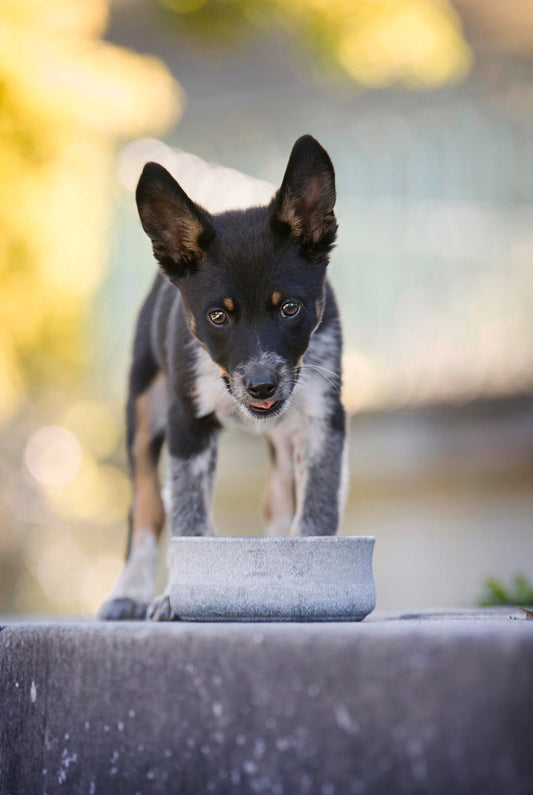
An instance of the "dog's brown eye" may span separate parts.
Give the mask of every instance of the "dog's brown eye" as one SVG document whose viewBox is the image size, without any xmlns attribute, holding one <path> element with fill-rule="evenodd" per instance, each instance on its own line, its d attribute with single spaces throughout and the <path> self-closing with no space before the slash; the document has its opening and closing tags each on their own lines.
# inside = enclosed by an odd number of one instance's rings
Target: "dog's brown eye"
<svg viewBox="0 0 533 795">
<path fill-rule="evenodd" d="M 281 315 L 284 317 L 293 317 L 297 315 L 300 310 L 301 305 L 297 302 L 291 301 L 283 304 L 281 308 Z"/>
<path fill-rule="evenodd" d="M 217 326 L 221 326 L 225 324 L 228 320 L 228 316 L 226 312 L 220 309 L 216 309 L 208 312 L 208 317 L 211 322 L 212 323 Z"/>
</svg>

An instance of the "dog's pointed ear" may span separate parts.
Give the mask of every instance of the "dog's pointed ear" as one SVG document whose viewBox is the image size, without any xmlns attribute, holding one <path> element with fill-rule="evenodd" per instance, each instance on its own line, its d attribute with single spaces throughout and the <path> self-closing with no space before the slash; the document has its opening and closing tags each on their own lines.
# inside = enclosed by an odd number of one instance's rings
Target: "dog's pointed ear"
<svg viewBox="0 0 533 795">
<path fill-rule="evenodd" d="M 328 154 L 318 142 L 310 135 L 304 135 L 297 140 L 293 147 L 282 183 L 271 204 L 271 226 L 276 232 L 290 237 L 300 243 L 303 255 L 312 258 L 327 254 L 333 245 L 336 236 L 337 224 L 333 209 L 336 197 L 334 168 Z"/>
<path fill-rule="evenodd" d="M 193 202 L 164 167 L 156 163 L 150 162 L 145 165 L 136 189 L 136 200 L 139 214 L 143 228 L 151 240 L 155 258 L 160 264 L 161 270 L 171 281 L 175 281 L 200 265 L 208 247 L 215 237 L 215 231 L 210 221 L 208 213 Z"/>
</svg>

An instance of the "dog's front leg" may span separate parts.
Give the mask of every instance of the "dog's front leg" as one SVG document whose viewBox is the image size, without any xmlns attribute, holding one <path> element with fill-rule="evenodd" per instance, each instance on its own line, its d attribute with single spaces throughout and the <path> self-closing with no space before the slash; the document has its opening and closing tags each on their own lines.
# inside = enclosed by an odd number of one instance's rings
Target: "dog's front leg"
<svg viewBox="0 0 533 795">
<path fill-rule="evenodd" d="M 168 431 L 168 453 L 166 493 L 167 501 L 167 521 L 170 539 L 176 536 L 201 536 L 215 534 L 212 519 L 212 505 L 213 486 L 217 454 L 217 438 L 220 427 L 214 415 L 200 418 L 187 416 L 180 407 L 171 406 L 169 414 Z M 173 620 L 180 618 L 173 613 L 170 603 L 171 571 L 169 575 L 164 593 L 153 601 L 148 610 L 147 617 L 153 620 Z M 167 557 L 170 568 L 171 560 L 171 548 Z"/>
<path fill-rule="evenodd" d="M 292 535 L 332 535 L 336 533 L 341 520 L 346 497 L 348 476 L 345 438 L 346 436 L 344 410 L 340 401 L 335 403 L 328 417 L 308 419 L 303 427 L 296 432 L 294 439 L 294 462 L 296 497 L 296 511 L 291 529 Z"/>
</svg>

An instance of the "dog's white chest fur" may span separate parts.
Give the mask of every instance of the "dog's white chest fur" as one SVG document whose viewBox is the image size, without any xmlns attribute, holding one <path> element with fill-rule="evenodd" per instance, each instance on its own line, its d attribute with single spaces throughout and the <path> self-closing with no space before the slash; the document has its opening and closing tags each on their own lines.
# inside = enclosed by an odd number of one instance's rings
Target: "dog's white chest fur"
<svg viewBox="0 0 533 795">
<path fill-rule="evenodd" d="M 221 371 L 204 349 L 198 346 L 196 366 L 195 391 L 194 396 L 197 416 L 201 417 L 214 413 L 221 424 L 225 425 L 236 415 L 238 408 L 235 400 L 228 391 L 223 381 Z"/>
</svg>

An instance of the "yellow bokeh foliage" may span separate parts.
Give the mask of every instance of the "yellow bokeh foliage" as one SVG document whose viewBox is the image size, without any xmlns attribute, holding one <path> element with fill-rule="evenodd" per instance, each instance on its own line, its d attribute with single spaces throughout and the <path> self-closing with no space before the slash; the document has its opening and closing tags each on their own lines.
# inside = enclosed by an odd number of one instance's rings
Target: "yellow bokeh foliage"
<svg viewBox="0 0 533 795">
<path fill-rule="evenodd" d="M 463 36 L 460 18 L 449 0 L 290 0 L 161 0 L 166 8 L 181 15 L 182 21 L 192 30 L 212 37 L 248 24 L 261 28 L 283 28 L 302 46 L 309 51 L 311 68 L 319 80 L 328 75 L 335 78 L 342 77 L 367 88 L 379 88 L 394 84 L 412 87 L 430 88 L 462 79 L 471 68 L 472 54 Z"/>
<path fill-rule="evenodd" d="M 99 0 L 2 0 L 0 7 L 0 172 L 3 176 L 0 203 L 0 421 L 5 420 L 17 406 L 25 389 L 43 380 L 52 369 L 55 378 L 72 378 L 88 357 L 88 342 L 83 332 L 86 309 L 101 280 L 105 265 L 106 235 L 113 190 L 113 153 L 118 143 L 125 138 L 161 132 L 177 119 L 181 104 L 180 90 L 164 65 L 156 59 L 137 55 L 102 41 L 108 14 L 107 2 Z"/>
</svg>

